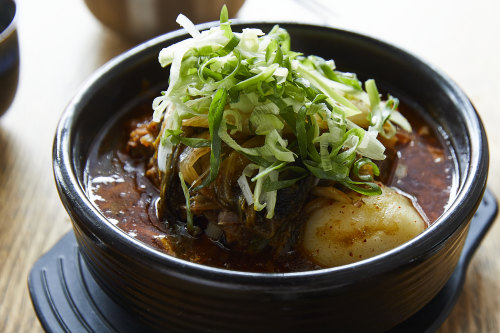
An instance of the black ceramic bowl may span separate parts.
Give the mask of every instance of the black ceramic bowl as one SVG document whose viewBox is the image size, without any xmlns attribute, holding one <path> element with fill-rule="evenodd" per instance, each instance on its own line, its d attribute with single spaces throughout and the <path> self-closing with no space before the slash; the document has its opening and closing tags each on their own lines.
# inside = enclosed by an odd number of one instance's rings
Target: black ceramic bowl
<svg viewBox="0 0 500 333">
<path fill-rule="evenodd" d="M 408 318 L 433 298 L 449 278 L 459 258 L 470 221 L 481 200 L 486 182 L 488 166 L 488 149 L 484 129 L 476 112 L 466 96 L 454 83 L 430 66 L 409 54 L 385 43 L 354 33 L 324 27 L 283 23 L 292 37 L 292 49 L 334 59 L 341 70 L 357 72 L 362 77 L 371 77 L 396 95 L 419 105 L 448 136 L 457 158 L 457 192 L 450 207 L 433 225 L 415 239 L 391 251 L 357 263 L 329 269 L 297 273 L 271 274 L 237 272 L 198 265 L 165 255 L 131 238 L 103 217 L 85 194 L 84 170 L 91 143 L 99 131 L 125 105 L 144 91 L 144 81 L 153 86 L 166 85 L 167 75 L 157 62 L 157 55 L 162 48 L 187 37 L 183 31 L 176 31 L 149 41 L 114 59 L 98 71 L 83 87 L 64 112 L 56 134 L 53 156 L 55 177 L 61 198 L 72 220 L 80 250 L 93 276 L 107 293 L 152 328 L 171 332 L 182 331 L 247 331 L 383 331 Z M 234 24 L 236 32 L 243 27 L 258 27 L 268 32 L 273 25 L 266 23 Z"/>
<path fill-rule="evenodd" d="M 17 89 L 19 73 L 19 51 L 16 21 L 16 4 L 14 0 L 0 0 L 0 116 L 9 108 L 14 98 Z"/>
</svg>

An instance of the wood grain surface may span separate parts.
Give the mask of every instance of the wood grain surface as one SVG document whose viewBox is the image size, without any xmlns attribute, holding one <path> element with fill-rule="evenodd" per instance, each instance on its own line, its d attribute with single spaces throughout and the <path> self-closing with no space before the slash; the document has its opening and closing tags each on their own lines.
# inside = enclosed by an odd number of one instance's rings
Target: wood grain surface
<svg viewBox="0 0 500 333">
<path fill-rule="evenodd" d="M 112 57 L 133 46 L 134 42 L 128 41 L 104 28 L 91 14 L 81 0 L 18 0 L 18 28 L 21 57 L 21 72 L 17 95 L 12 106 L 0 120 L 0 332 L 36 332 L 42 330 L 31 305 L 27 288 L 27 278 L 30 268 L 39 256 L 51 248 L 61 236 L 71 229 L 70 222 L 57 194 L 52 173 L 52 142 L 58 120 L 65 106 L 90 74 Z M 488 185 L 496 197 L 500 197 L 500 175 L 497 171 L 500 164 L 500 60 L 500 21 L 497 17 L 500 10 L 500 2 L 493 0 L 463 1 L 420 1 L 394 0 L 374 2 L 367 0 L 355 1 L 248 0 L 239 13 L 240 18 L 259 20 L 290 20 L 335 26 L 364 33 L 392 43 L 417 55 L 435 66 L 454 80 L 462 87 L 476 107 L 485 124 L 490 144 L 490 169 Z M 464 289 L 455 308 L 438 332 L 500 332 L 500 226 L 497 222 L 489 232 L 473 259 L 468 271 Z"/>
</svg>

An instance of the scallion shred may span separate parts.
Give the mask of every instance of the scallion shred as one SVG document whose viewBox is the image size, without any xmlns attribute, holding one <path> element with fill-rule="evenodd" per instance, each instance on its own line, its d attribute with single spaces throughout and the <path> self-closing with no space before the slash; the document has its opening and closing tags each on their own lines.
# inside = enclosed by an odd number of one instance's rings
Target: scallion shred
<svg viewBox="0 0 500 333">
<path fill-rule="evenodd" d="M 190 205 L 191 205 L 189 191 L 185 182 L 183 176 L 181 172 L 178 173 L 178 174 L 180 181 L 182 190 L 185 197 L 186 208 L 186 212 L 187 228 L 188 232 L 193 233 L 195 232 L 195 228 L 193 218 L 193 216 Z"/>
</svg>

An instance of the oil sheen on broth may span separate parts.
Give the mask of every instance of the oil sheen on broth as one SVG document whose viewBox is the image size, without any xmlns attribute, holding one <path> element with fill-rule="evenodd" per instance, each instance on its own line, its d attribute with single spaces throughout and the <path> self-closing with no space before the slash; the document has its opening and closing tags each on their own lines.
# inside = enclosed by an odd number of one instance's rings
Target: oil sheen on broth
<svg viewBox="0 0 500 333">
<path fill-rule="evenodd" d="M 130 236 L 162 252 L 187 260 L 206 265 L 241 271 L 266 272 L 287 272 L 311 270 L 323 268 L 309 258 L 300 247 L 291 249 L 274 258 L 267 250 L 254 254 L 225 248 L 221 243 L 210 239 L 205 235 L 195 238 L 185 232 L 159 228 L 159 222 L 156 217 L 154 204 L 159 196 L 159 190 L 145 175 L 147 159 L 126 153 L 125 148 L 130 132 L 137 123 L 148 121 L 151 115 L 150 100 L 136 104 L 123 112 L 124 116 L 107 125 L 92 146 L 86 169 L 87 191 L 90 198 L 107 219 Z M 413 132 L 406 144 L 396 146 L 393 151 L 387 151 L 387 165 L 391 160 L 389 172 L 381 165 L 381 179 L 385 185 L 395 188 L 408 195 L 428 223 L 433 223 L 444 211 L 452 195 L 455 172 L 453 153 L 446 141 L 420 114 L 406 104 L 402 104 L 399 109 L 412 124 Z"/>
</svg>

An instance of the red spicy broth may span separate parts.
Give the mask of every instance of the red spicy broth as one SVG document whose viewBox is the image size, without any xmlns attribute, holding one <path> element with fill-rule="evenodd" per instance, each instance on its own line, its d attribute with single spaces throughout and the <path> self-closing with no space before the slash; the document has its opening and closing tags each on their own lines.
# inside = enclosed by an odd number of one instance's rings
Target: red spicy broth
<svg viewBox="0 0 500 333">
<path fill-rule="evenodd" d="M 173 233 L 156 227 L 154 203 L 159 196 L 159 190 L 145 175 L 148 158 L 128 155 L 125 149 L 130 132 L 136 124 L 150 119 L 152 113 L 150 100 L 133 104 L 105 127 L 92 145 L 86 168 L 87 194 L 107 219 L 130 236 L 160 251 L 179 258 L 206 265 L 234 270 L 260 272 L 287 272 L 311 270 L 323 268 L 310 261 L 300 250 L 292 250 L 276 258 L 266 251 L 256 254 L 250 254 L 228 249 L 218 242 L 214 242 L 204 235 L 194 238 L 186 233 Z M 453 193 L 456 172 L 453 153 L 441 131 L 431 126 L 429 120 L 407 105 L 400 105 L 400 110 L 414 127 L 410 143 L 396 146 L 392 171 L 384 176 L 386 185 L 394 187 L 410 195 L 416 206 L 429 223 L 433 223 L 445 210 Z M 176 245 L 174 250 L 171 245 L 173 241 Z"/>
</svg>

